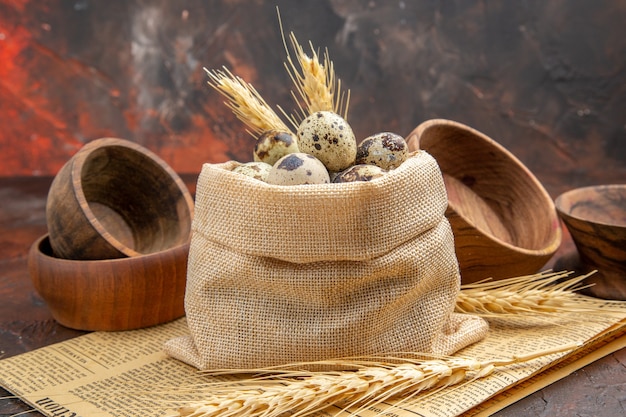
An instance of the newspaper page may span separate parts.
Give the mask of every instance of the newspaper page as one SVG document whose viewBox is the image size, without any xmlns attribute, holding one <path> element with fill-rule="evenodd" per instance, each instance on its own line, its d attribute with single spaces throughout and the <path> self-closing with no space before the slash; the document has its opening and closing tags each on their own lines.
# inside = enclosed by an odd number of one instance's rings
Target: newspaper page
<svg viewBox="0 0 626 417">
<path fill-rule="evenodd" d="M 177 415 L 177 408 L 202 400 L 206 388 L 200 388 L 213 378 L 200 373 L 196 369 L 166 355 L 162 350 L 163 342 L 188 333 L 186 322 L 184 318 L 170 323 L 141 330 L 121 332 L 95 332 L 0 361 L 0 385 L 45 415 L 57 417 L 95 416 L 108 417 L 153 417 Z M 521 355 L 574 343 L 585 343 L 587 348 L 610 337 L 623 333 L 626 329 L 626 307 L 613 307 L 623 309 L 623 313 L 598 316 L 591 320 L 589 316 L 559 315 L 560 319 L 491 319 L 489 335 L 486 339 L 460 351 L 456 355 L 483 360 Z M 426 392 L 410 399 L 402 398 L 373 406 L 359 414 L 364 417 L 383 414 L 389 417 L 413 416 L 432 417 L 458 416 L 481 405 L 491 398 L 557 364 L 559 361 L 582 351 L 572 351 L 536 358 L 531 361 L 497 368 L 491 375 L 430 393 Z M 330 407 L 319 416 L 335 415 L 341 408 Z"/>
<path fill-rule="evenodd" d="M 621 349 L 626 347 L 626 335 L 623 329 L 613 335 L 601 340 L 574 354 L 559 363 L 554 364 L 544 371 L 532 377 L 526 381 L 521 382 L 492 398 L 485 401 L 462 415 L 464 417 L 488 417 L 495 413 L 537 391 L 565 377 L 591 363 Z"/>
</svg>

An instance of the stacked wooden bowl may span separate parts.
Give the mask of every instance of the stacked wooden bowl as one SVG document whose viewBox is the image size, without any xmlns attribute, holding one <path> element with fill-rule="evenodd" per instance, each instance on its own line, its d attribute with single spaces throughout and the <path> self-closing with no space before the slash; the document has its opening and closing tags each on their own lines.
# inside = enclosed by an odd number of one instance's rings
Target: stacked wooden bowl
<svg viewBox="0 0 626 417">
<path fill-rule="evenodd" d="M 123 139 L 105 138 L 88 143 L 64 165 L 55 178 L 49 191 L 46 209 L 48 233 L 33 244 L 29 254 L 29 269 L 35 288 L 47 303 L 55 319 L 65 326 L 82 330 L 129 330 L 162 323 L 183 316 L 187 258 L 194 201 L 184 183 L 167 164 L 150 151 L 135 143 Z"/>
</svg>

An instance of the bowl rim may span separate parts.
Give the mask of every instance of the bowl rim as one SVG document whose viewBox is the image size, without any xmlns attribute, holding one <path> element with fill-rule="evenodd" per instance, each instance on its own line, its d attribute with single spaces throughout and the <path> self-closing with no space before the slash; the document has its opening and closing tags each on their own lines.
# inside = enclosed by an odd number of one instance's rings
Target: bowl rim
<svg viewBox="0 0 626 417">
<path fill-rule="evenodd" d="M 484 133 L 472 127 L 456 121 L 440 118 L 427 120 L 419 124 L 407 137 L 407 142 L 416 142 L 419 150 L 420 139 L 423 133 L 429 128 L 436 126 L 449 126 L 469 132 L 480 140 L 486 145 L 500 153 L 518 168 L 523 171 L 539 193 L 546 204 L 551 210 L 550 238 L 542 248 L 532 249 L 519 246 L 510 243 L 495 236 L 477 225 L 461 212 L 457 210 L 455 206 L 449 202 L 449 207 L 468 224 L 475 228 L 486 238 L 512 251 L 522 254 L 532 256 L 543 256 L 555 253 L 562 243 L 562 232 L 559 221 L 558 215 L 554 201 L 542 184 L 523 162 L 502 145 Z M 410 151 L 415 149 L 408 148 Z"/>
<path fill-rule="evenodd" d="M 624 189 L 626 192 L 626 183 L 620 184 L 614 183 L 616 184 L 600 184 L 577 187 L 566 191 L 560 194 L 555 200 L 555 206 L 557 211 L 562 217 L 575 219 L 582 222 L 618 229 L 626 229 L 626 225 L 612 223 L 608 223 L 603 221 L 592 220 L 588 218 L 573 214 L 565 210 L 563 206 L 563 200 L 567 197 L 572 197 L 585 191 L 603 189 Z"/>
<path fill-rule="evenodd" d="M 185 200 L 187 209 L 191 218 L 193 218 L 194 210 L 194 205 L 193 200 L 189 191 L 185 184 L 176 172 L 162 159 L 157 155 L 148 149 L 137 143 L 124 139 L 109 137 L 95 139 L 83 146 L 76 154 L 73 158 L 70 174 L 71 182 L 75 197 L 81 210 L 89 223 L 104 240 L 110 244 L 118 251 L 127 257 L 136 257 L 148 254 L 139 252 L 125 245 L 111 234 L 104 226 L 93 212 L 85 196 L 82 184 L 82 169 L 90 154 L 95 151 L 104 148 L 120 147 L 128 149 L 155 163 L 177 187 L 177 188 Z"/>
<path fill-rule="evenodd" d="M 63 258 L 47 254 L 41 250 L 41 246 L 45 240 L 49 240 L 49 234 L 45 232 L 45 234 L 36 239 L 31 245 L 31 252 L 35 255 L 49 259 L 57 263 L 71 265 L 69 264 L 76 265 L 80 264 L 85 265 L 104 264 L 108 265 L 120 263 L 124 263 L 141 261 L 144 262 L 153 258 L 158 258 L 167 253 L 176 253 L 182 251 L 188 251 L 188 247 L 190 246 L 190 240 L 182 244 L 178 245 L 156 252 L 141 254 L 131 257 L 96 259 L 88 259 L 84 260 Z"/>
</svg>

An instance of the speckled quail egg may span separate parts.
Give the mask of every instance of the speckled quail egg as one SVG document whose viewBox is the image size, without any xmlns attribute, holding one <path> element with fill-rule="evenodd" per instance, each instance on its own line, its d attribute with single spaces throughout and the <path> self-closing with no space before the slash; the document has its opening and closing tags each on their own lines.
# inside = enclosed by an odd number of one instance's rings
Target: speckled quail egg
<svg viewBox="0 0 626 417">
<path fill-rule="evenodd" d="M 298 143 L 300 151 L 317 157 L 326 167 L 330 171 L 341 171 L 354 164 L 356 153 L 357 143 L 353 132 L 346 120 L 336 113 L 328 111 L 319 111 L 310 115 L 303 120 L 297 129 Z"/>
<path fill-rule="evenodd" d="M 355 164 L 370 164 L 378 166 L 383 169 L 390 170 L 398 167 L 408 158 L 408 145 L 403 137 L 394 133 L 388 132 L 382 132 L 368 137 L 361 142 L 358 146 Z"/>
<path fill-rule="evenodd" d="M 233 171 L 262 181 L 266 181 L 268 175 L 272 167 L 269 163 L 255 161 L 256 162 L 249 162 L 242 164 L 237 167 L 233 169 Z"/>
<path fill-rule="evenodd" d="M 253 156 L 254 161 L 263 162 L 273 165 L 277 160 L 286 155 L 292 153 L 299 152 L 298 144 L 296 138 L 291 133 L 275 130 L 271 130 L 263 133 L 258 139 L 254 149 Z"/>
<path fill-rule="evenodd" d="M 358 164 L 346 169 L 335 176 L 332 183 L 340 183 L 360 181 L 370 181 L 376 178 L 378 178 L 386 174 L 387 171 L 379 167 L 374 165 L 362 164 Z"/>
<path fill-rule="evenodd" d="M 330 183 L 328 171 L 322 162 L 312 155 L 304 153 L 293 153 L 285 156 L 280 159 L 274 164 L 267 177 L 266 182 L 270 184 L 281 185 L 319 184 Z"/>
</svg>

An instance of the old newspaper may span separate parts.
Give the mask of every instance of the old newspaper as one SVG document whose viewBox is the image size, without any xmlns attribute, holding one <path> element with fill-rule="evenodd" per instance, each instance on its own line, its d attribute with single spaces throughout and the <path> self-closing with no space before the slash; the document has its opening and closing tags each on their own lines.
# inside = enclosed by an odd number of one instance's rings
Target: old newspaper
<svg viewBox="0 0 626 417">
<path fill-rule="evenodd" d="M 136 416 L 151 417 L 175 415 L 177 408 L 202 399 L 202 385 L 210 379 L 195 369 L 164 354 L 162 348 L 164 341 L 188 333 L 184 318 L 171 323 L 146 329 L 123 332 L 96 332 L 0 361 L 0 384 L 45 415 L 60 417 L 85 416 Z M 626 308 L 611 302 L 612 309 L 620 308 L 620 313 L 595 316 L 560 315 L 550 319 L 490 319 L 490 331 L 486 339 L 461 351 L 457 355 L 477 359 L 506 358 L 574 343 L 582 343 L 582 348 L 496 369 L 492 375 L 432 393 L 425 393 L 396 405 L 392 402 L 372 407 L 360 415 L 384 414 L 389 417 L 406 416 L 438 417 L 487 415 L 600 357 L 625 346 Z M 335 414 L 338 410 L 331 407 L 323 415 Z"/>
</svg>

